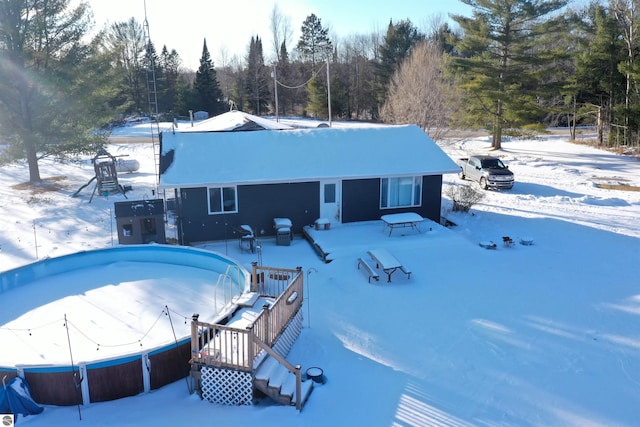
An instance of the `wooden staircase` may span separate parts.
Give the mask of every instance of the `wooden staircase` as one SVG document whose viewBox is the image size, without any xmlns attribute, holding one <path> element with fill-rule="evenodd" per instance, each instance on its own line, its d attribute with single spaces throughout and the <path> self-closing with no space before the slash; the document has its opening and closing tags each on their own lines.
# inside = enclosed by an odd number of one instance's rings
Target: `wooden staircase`
<svg viewBox="0 0 640 427">
<path fill-rule="evenodd" d="M 295 406 L 297 398 L 296 393 L 296 376 L 283 365 L 278 362 L 274 357 L 268 356 L 260 365 L 255 374 L 254 387 L 259 390 L 279 404 Z M 306 380 L 301 383 L 301 404 L 304 405 L 314 387 L 314 383 L 310 380 Z"/>
</svg>

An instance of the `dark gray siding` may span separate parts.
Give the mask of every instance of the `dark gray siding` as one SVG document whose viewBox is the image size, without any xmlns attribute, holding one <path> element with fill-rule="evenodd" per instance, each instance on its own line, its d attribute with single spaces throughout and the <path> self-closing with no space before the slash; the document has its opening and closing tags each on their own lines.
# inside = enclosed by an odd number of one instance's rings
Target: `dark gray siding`
<svg viewBox="0 0 640 427">
<path fill-rule="evenodd" d="M 319 182 L 306 182 L 241 186 L 237 187 L 239 212 L 232 214 L 209 215 L 207 204 L 207 187 L 182 189 L 178 209 L 178 230 L 180 244 L 187 244 L 203 241 L 234 239 L 239 237 L 237 230 L 241 224 L 251 224 L 258 237 L 274 235 L 273 217 L 284 217 L 292 219 L 294 233 L 300 234 L 303 226 L 312 224 L 319 216 Z M 440 222 L 442 176 L 423 176 L 422 199 L 422 206 L 418 207 L 380 210 L 379 206 L 380 178 L 342 181 L 342 223 L 376 220 L 385 214 L 403 212 L 415 212 L 436 222 Z"/>
<path fill-rule="evenodd" d="M 319 215 L 319 182 L 307 182 L 303 183 L 291 183 L 241 186 L 237 187 L 238 207 L 238 213 L 228 214 L 209 215 L 207 203 L 207 187 L 182 189 L 178 213 L 178 225 L 181 244 L 189 244 L 194 242 L 216 240 L 234 239 L 238 237 L 237 228 L 243 224 L 251 225 L 259 237 L 274 234 L 273 223 L 273 217 L 285 217 L 291 219 L 294 233 L 300 234 L 303 226 L 312 224 Z"/>
<path fill-rule="evenodd" d="M 342 197 L 343 201 L 342 222 L 345 223 L 363 221 L 376 220 L 385 214 L 404 212 L 415 212 L 426 218 L 430 219 L 436 222 L 440 222 L 442 179 L 441 175 L 434 176 L 424 176 L 422 190 L 422 206 L 418 207 L 391 209 L 380 209 L 380 179 L 346 180 L 342 182 Z"/>
<path fill-rule="evenodd" d="M 274 235 L 273 218 L 278 217 L 285 217 L 291 219 L 293 226 L 293 232 L 299 234 L 304 226 L 312 224 L 319 217 L 319 182 L 306 182 L 304 183 L 290 183 L 243 186 L 238 188 L 240 213 L 243 222 L 252 226 L 258 235 Z"/>
<path fill-rule="evenodd" d="M 371 220 L 380 218 L 379 200 L 380 196 L 380 179 L 346 180 L 342 181 L 342 222 L 345 223 Z"/>
<path fill-rule="evenodd" d="M 423 176 L 422 201 L 423 207 L 422 205 L 421 215 L 426 218 L 430 219 L 436 223 L 440 223 L 441 215 L 442 189 L 442 175 Z"/>
</svg>

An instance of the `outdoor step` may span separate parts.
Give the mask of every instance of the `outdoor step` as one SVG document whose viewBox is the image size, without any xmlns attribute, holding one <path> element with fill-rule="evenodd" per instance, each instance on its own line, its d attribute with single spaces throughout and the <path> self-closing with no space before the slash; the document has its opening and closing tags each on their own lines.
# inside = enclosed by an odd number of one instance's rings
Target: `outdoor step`
<svg viewBox="0 0 640 427">
<path fill-rule="evenodd" d="M 296 379 L 295 374 L 290 373 L 282 385 L 280 392 L 281 395 L 291 396 L 292 405 L 296 403 L 296 396 L 295 392 L 296 388 Z M 313 389 L 314 385 L 313 380 L 306 380 L 301 383 L 301 390 L 302 402 L 304 403 Z"/>
<path fill-rule="evenodd" d="M 301 401 L 303 407 L 314 388 L 315 385 L 313 381 L 309 380 L 301 383 L 301 394 L 302 398 Z M 295 404 L 296 400 L 296 396 L 294 392 L 292 399 L 293 404 Z"/>
<path fill-rule="evenodd" d="M 295 393 L 296 381 L 295 374 L 291 373 L 287 373 L 289 374 L 283 380 L 280 390 L 280 394 L 283 395 L 290 396 L 293 400 Z"/>
<path fill-rule="evenodd" d="M 256 379 L 268 382 L 271 376 L 275 374 L 281 365 L 279 363 L 275 358 L 271 357 L 267 357 L 260 366 L 257 370 L 255 376 Z"/>
<path fill-rule="evenodd" d="M 275 401 L 281 404 L 292 405 L 296 405 L 296 378 L 295 374 L 290 372 L 274 358 L 269 356 L 260 366 L 256 372 L 255 378 L 255 382 L 259 389 L 263 391 Z M 314 387 L 313 381 L 308 380 L 301 383 L 301 403 L 305 403 Z"/>
<path fill-rule="evenodd" d="M 269 377 L 269 386 L 276 389 L 280 389 L 286 380 L 289 375 L 293 375 L 282 365 L 278 365 L 279 368 Z"/>
</svg>

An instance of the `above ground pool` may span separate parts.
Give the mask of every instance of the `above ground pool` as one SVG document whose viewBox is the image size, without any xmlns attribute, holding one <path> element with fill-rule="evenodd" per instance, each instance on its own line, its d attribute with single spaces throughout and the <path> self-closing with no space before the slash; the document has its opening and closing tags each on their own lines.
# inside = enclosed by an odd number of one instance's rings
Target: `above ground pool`
<svg viewBox="0 0 640 427">
<path fill-rule="evenodd" d="M 152 244 L 124 246 L 78 253 L 44 260 L 15 269 L 0 273 L 0 294 L 4 303 L 0 315 L 0 340 L 3 350 L 0 354 L 0 376 L 21 376 L 29 382 L 35 400 L 40 403 L 65 405 L 115 399 L 156 388 L 185 376 L 189 372 L 191 317 L 196 312 L 202 321 L 215 322 L 233 310 L 233 300 L 248 289 L 251 274 L 232 260 L 214 252 L 185 247 Z"/>
</svg>

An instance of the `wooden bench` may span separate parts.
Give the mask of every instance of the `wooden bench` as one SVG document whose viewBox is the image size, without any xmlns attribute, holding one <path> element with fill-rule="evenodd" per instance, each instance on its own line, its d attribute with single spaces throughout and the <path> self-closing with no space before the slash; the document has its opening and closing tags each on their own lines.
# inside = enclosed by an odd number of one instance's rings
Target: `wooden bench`
<svg viewBox="0 0 640 427">
<path fill-rule="evenodd" d="M 329 230 L 331 225 L 330 221 L 326 218 L 318 218 L 314 223 L 315 230 Z"/>
<path fill-rule="evenodd" d="M 368 264 L 362 257 L 358 258 L 358 270 L 362 266 L 364 270 L 368 273 L 368 282 L 370 283 L 371 279 L 374 278 L 377 282 L 379 279 L 379 275 L 375 270 L 375 269 Z"/>
</svg>

